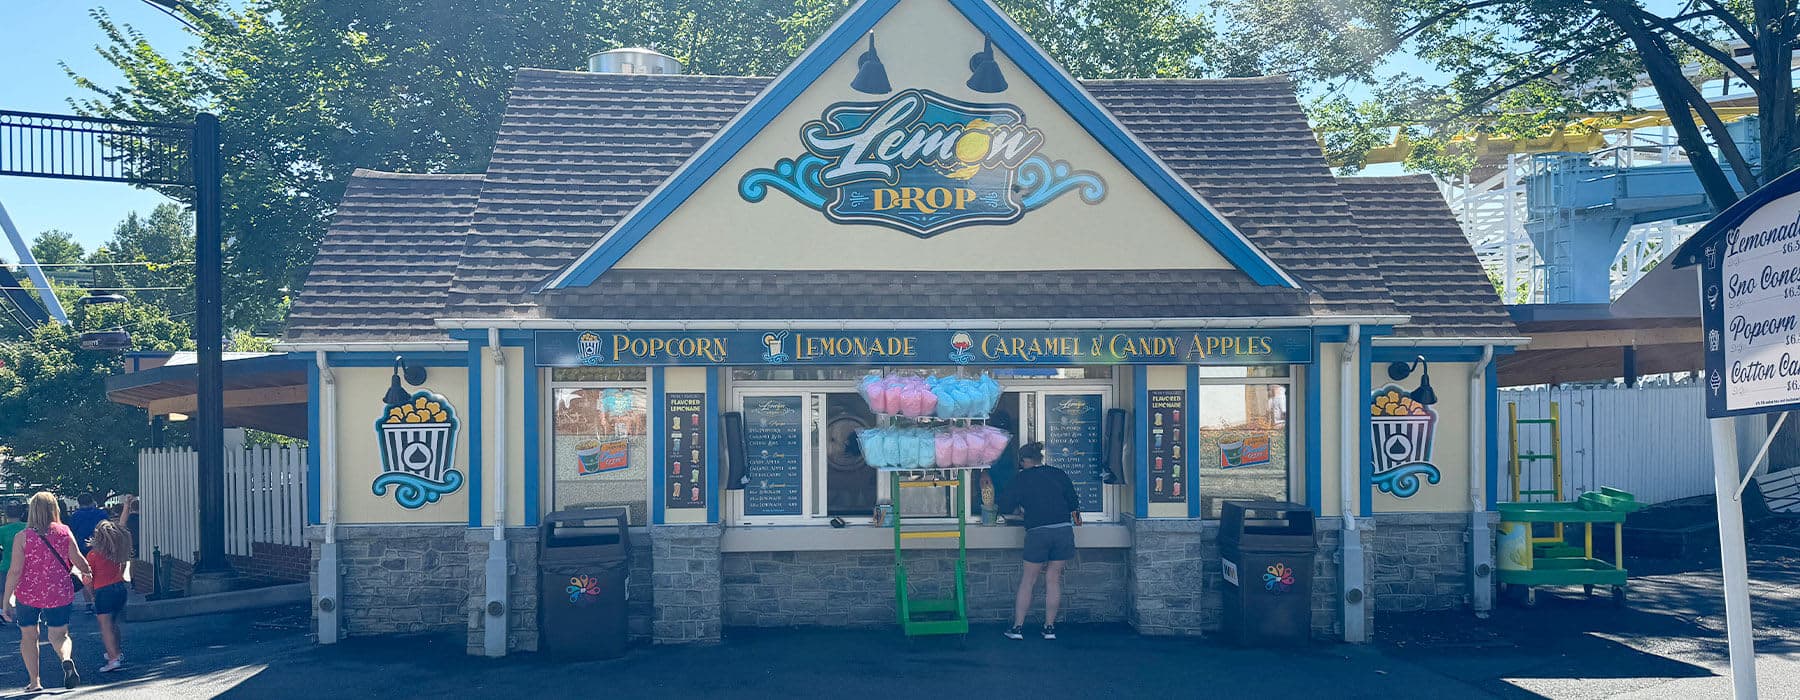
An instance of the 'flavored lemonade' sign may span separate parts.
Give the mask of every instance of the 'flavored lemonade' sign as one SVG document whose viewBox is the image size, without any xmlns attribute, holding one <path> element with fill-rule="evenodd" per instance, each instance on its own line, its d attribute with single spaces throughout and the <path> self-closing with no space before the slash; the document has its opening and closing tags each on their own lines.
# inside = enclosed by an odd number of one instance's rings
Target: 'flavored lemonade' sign
<svg viewBox="0 0 1800 700">
<path fill-rule="evenodd" d="M 1713 417 L 1784 410 L 1800 403 L 1800 172 L 1785 175 L 1719 216 L 1708 228 L 1718 225 L 1723 231 L 1696 233 L 1695 244 L 1683 248 L 1681 261 L 1702 264 L 1702 295 L 1707 371 L 1708 414 Z"/>
<path fill-rule="evenodd" d="M 1010 104 L 968 104 L 930 91 L 911 89 L 876 103 L 838 103 L 801 129 L 801 140 L 808 153 L 793 159 L 780 159 L 773 168 L 752 170 L 739 181 L 740 195 L 749 202 L 760 202 L 773 187 L 840 223 L 871 223 L 898 229 L 923 238 L 967 225 L 1012 223 L 1065 193 L 1078 190 L 1085 203 L 1096 204 L 1105 198 L 1106 183 L 1095 173 L 1073 170 L 1066 162 L 1050 160 L 1039 153 L 1045 144 L 1044 132 L 1029 125 L 1023 111 Z"/>
</svg>

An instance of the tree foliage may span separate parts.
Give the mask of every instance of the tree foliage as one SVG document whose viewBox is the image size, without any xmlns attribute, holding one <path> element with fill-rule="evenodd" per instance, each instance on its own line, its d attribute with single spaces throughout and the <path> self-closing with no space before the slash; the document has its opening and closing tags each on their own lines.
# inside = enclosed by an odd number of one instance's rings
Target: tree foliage
<svg viewBox="0 0 1800 700">
<path fill-rule="evenodd" d="M 303 277 L 351 172 L 357 168 L 418 172 L 474 172 L 485 167 L 513 74 L 520 67 L 582 69 L 589 53 L 624 46 L 651 46 L 681 59 L 693 73 L 774 75 L 850 5 L 843 0 L 544 0 L 325 2 L 310 0 L 185 0 L 174 3 L 194 27 L 195 47 L 177 56 L 161 51 L 132 28 L 97 10 L 93 17 L 108 38 L 99 53 L 124 76 L 118 83 L 71 73 L 93 95 L 76 103 L 82 112 L 100 116 L 147 120 L 187 120 L 199 109 L 218 113 L 224 127 L 228 326 L 248 329 L 278 320 Z M 1033 36 L 1079 76 L 1093 78 L 1191 75 L 1211 35 L 1208 22 L 1178 0 L 1005 0 L 1001 3 Z M 170 187 L 168 194 L 188 202 L 188 191 Z"/>
<path fill-rule="evenodd" d="M 50 229 L 39 233 L 30 245 L 32 255 L 38 264 L 48 266 L 81 263 L 85 255 L 85 249 L 75 241 L 71 233 L 55 229 Z"/>
<path fill-rule="evenodd" d="M 117 304 L 71 307 L 71 326 L 48 325 L 37 328 L 25 340 L 0 345 L 0 442 L 10 453 L 6 475 L 9 480 L 51 487 L 62 493 L 136 489 L 136 451 L 148 442 L 151 429 L 142 410 L 106 400 L 104 379 L 123 371 L 121 355 L 84 351 L 79 346 L 80 335 L 85 331 L 124 327 L 131 333 L 136 350 L 171 351 L 190 348 L 189 327 L 156 308 L 135 302 Z"/>
<path fill-rule="evenodd" d="M 110 263 L 95 267 L 95 287 L 101 289 L 127 289 L 138 300 L 178 318 L 184 318 L 194 311 L 194 241 L 193 218 L 189 212 L 174 204 L 162 204 L 153 209 L 147 218 L 131 212 L 115 229 L 112 238 L 88 257 L 89 263 Z"/>
<path fill-rule="evenodd" d="M 1331 155 L 1355 168 L 1371 148 L 1387 143 L 1386 129 L 1400 127 L 1414 144 L 1407 164 L 1442 173 L 1465 171 L 1474 163 L 1463 136 L 1540 136 L 1581 116 L 1632 113 L 1646 102 L 1631 99 L 1642 75 L 1648 82 L 1717 207 L 1735 201 L 1726 172 L 1753 187 L 1791 169 L 1797 141 L 1791 61 L 1797 26 L 1792 0 L 1697 0 L 1651 7 L 1635 0 L 1376 0 L 1317 3 L 1300 0 L 1223 0 L 1232 72 L 1294 71 L 1323 89 L 1314 110 Z M 1697 88 L 1695 80 L 1728 76 L 1743 81 L 1756 95 L 1761 111 L 1759 148 L 1735 142 Z M 1726 48 L 1733 39 L 1751 47 L 1756 68 L 1742 67 Z M 1379 70 L 1384 61 L 1409 53 L 1422 65 L 1396 72 Z M 1368 99 L 1346 98 L 1345 86 L 1362 86 Z M 1749 163 L 1760 159 L 1766 167 L 1755 173 Z"/>
</svg>

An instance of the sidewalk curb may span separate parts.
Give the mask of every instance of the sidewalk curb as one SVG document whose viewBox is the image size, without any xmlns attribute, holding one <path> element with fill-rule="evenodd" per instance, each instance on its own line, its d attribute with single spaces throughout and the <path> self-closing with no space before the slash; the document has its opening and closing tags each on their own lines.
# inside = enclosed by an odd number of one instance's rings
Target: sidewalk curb
<svg viewBox="0 0 1800 700">
<path fill-rule="evenodd" d="M 135 602 L 126 608 L 125 619 L 131 622 L 150 621 L 235 611 L 260 609 L 310 601 L 310 583 L 297 583 L 259 588 L 204 595 L 191 596 L 154 601 Z"/>
</svg>

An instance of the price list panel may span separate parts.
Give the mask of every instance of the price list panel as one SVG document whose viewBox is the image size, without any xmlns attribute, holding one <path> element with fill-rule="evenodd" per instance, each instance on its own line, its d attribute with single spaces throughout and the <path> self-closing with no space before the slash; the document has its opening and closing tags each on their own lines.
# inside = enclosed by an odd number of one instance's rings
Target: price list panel
<svg viewBox="0 0 1800 700">
<path fill-rule="evenodd" d="M 1188 472 L 1186 463 L 1189 449 L 1183 423 L 1188 393 L 1184 390 L 1152 390 L 1148 392 L 1150 433 L 1148 455 L 1149 463 L 1149 501 L 1157 503 L 1185 503 L 1188 495 Z"/>
<path fill-rule="evenodd" d="M 709 428 L 708 418 L 704 415 L 705 395 L 701 393 L 669 393 L 665 395 L 664 412 L 667 424 L 664 434 L 664 482 L 668 491 L 665 495 L 665 507 L 672 509 L 706 508 L 709 488 L 706 483 L 706 432 Z"/>
<path fill-rule="evenodd" d="M 1104 458 L 1102 438 L 1102 427 L 1104 396 L 1098 393 L 1060 394 L 1043 394 L 1045 463 L 1062 469 L 1074 484 L 1084 512 L 1098 512 L 1104 509 L 1103 485 L 1101 474 Z"/>
<path fill-rule="evenodd" d="M 802 469 L 805 441 L 804 396 L 746 396 L 744 403 L 745 472 L 748 482 L 743 489 L 745 513 L 749 515 L 799 515 L 802 511 Z"/>
<path fill-rule="evenodd" d="M 1709 414 L 1713 417 L 1780 410 L 1800 402 L 1800 192 L 1771 201 L 1701 250 L 1704 286 L 1702 292 L 1705 313 Z"/>
</svg>

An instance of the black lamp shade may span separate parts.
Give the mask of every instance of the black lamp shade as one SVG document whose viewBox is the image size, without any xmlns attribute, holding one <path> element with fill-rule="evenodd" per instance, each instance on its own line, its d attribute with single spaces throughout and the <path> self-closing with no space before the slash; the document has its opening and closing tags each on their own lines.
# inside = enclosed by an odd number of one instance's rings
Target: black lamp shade
<svg viewBox="0 0 1800 700">
<path fill-rule="evenodd" d="M 389 388 L 384 396 L 384 403 L 389 406 L 396 406 L 407 403 L 411 398 L 410 394 L 403 389 L 401 373 L 404 362 L 403 357 L 395 357 L 394 366 Z"/>
<path fill-rule="evenodd" d="M 970 58 L 970 66 L 972 75 L 966 84 L 971 90 L 986 93 L 999 93 L 1008 89 L 1008 85 L 994 57 L 991 37 L 984 42 L 984 49 Z"/>
<path fill-rule="evenodd" d="M 1438 402 L 1438 398 L 1430 383 L 1428 368 L 1424 366 L 1419 386 L 1408 395 L 1419 404 L 1430 406 Z"/>
<path fill-rule="evenodd" d="M 891 86 L 884 66 L 881 62 L 876 51 L 873 32 L 869 36 L 869 47 L 858 59 L 859 69 L 851 84 L 852 88 L 857 91 L 870 94 L 884 94 L 891 91 Z"/>
</svg>

